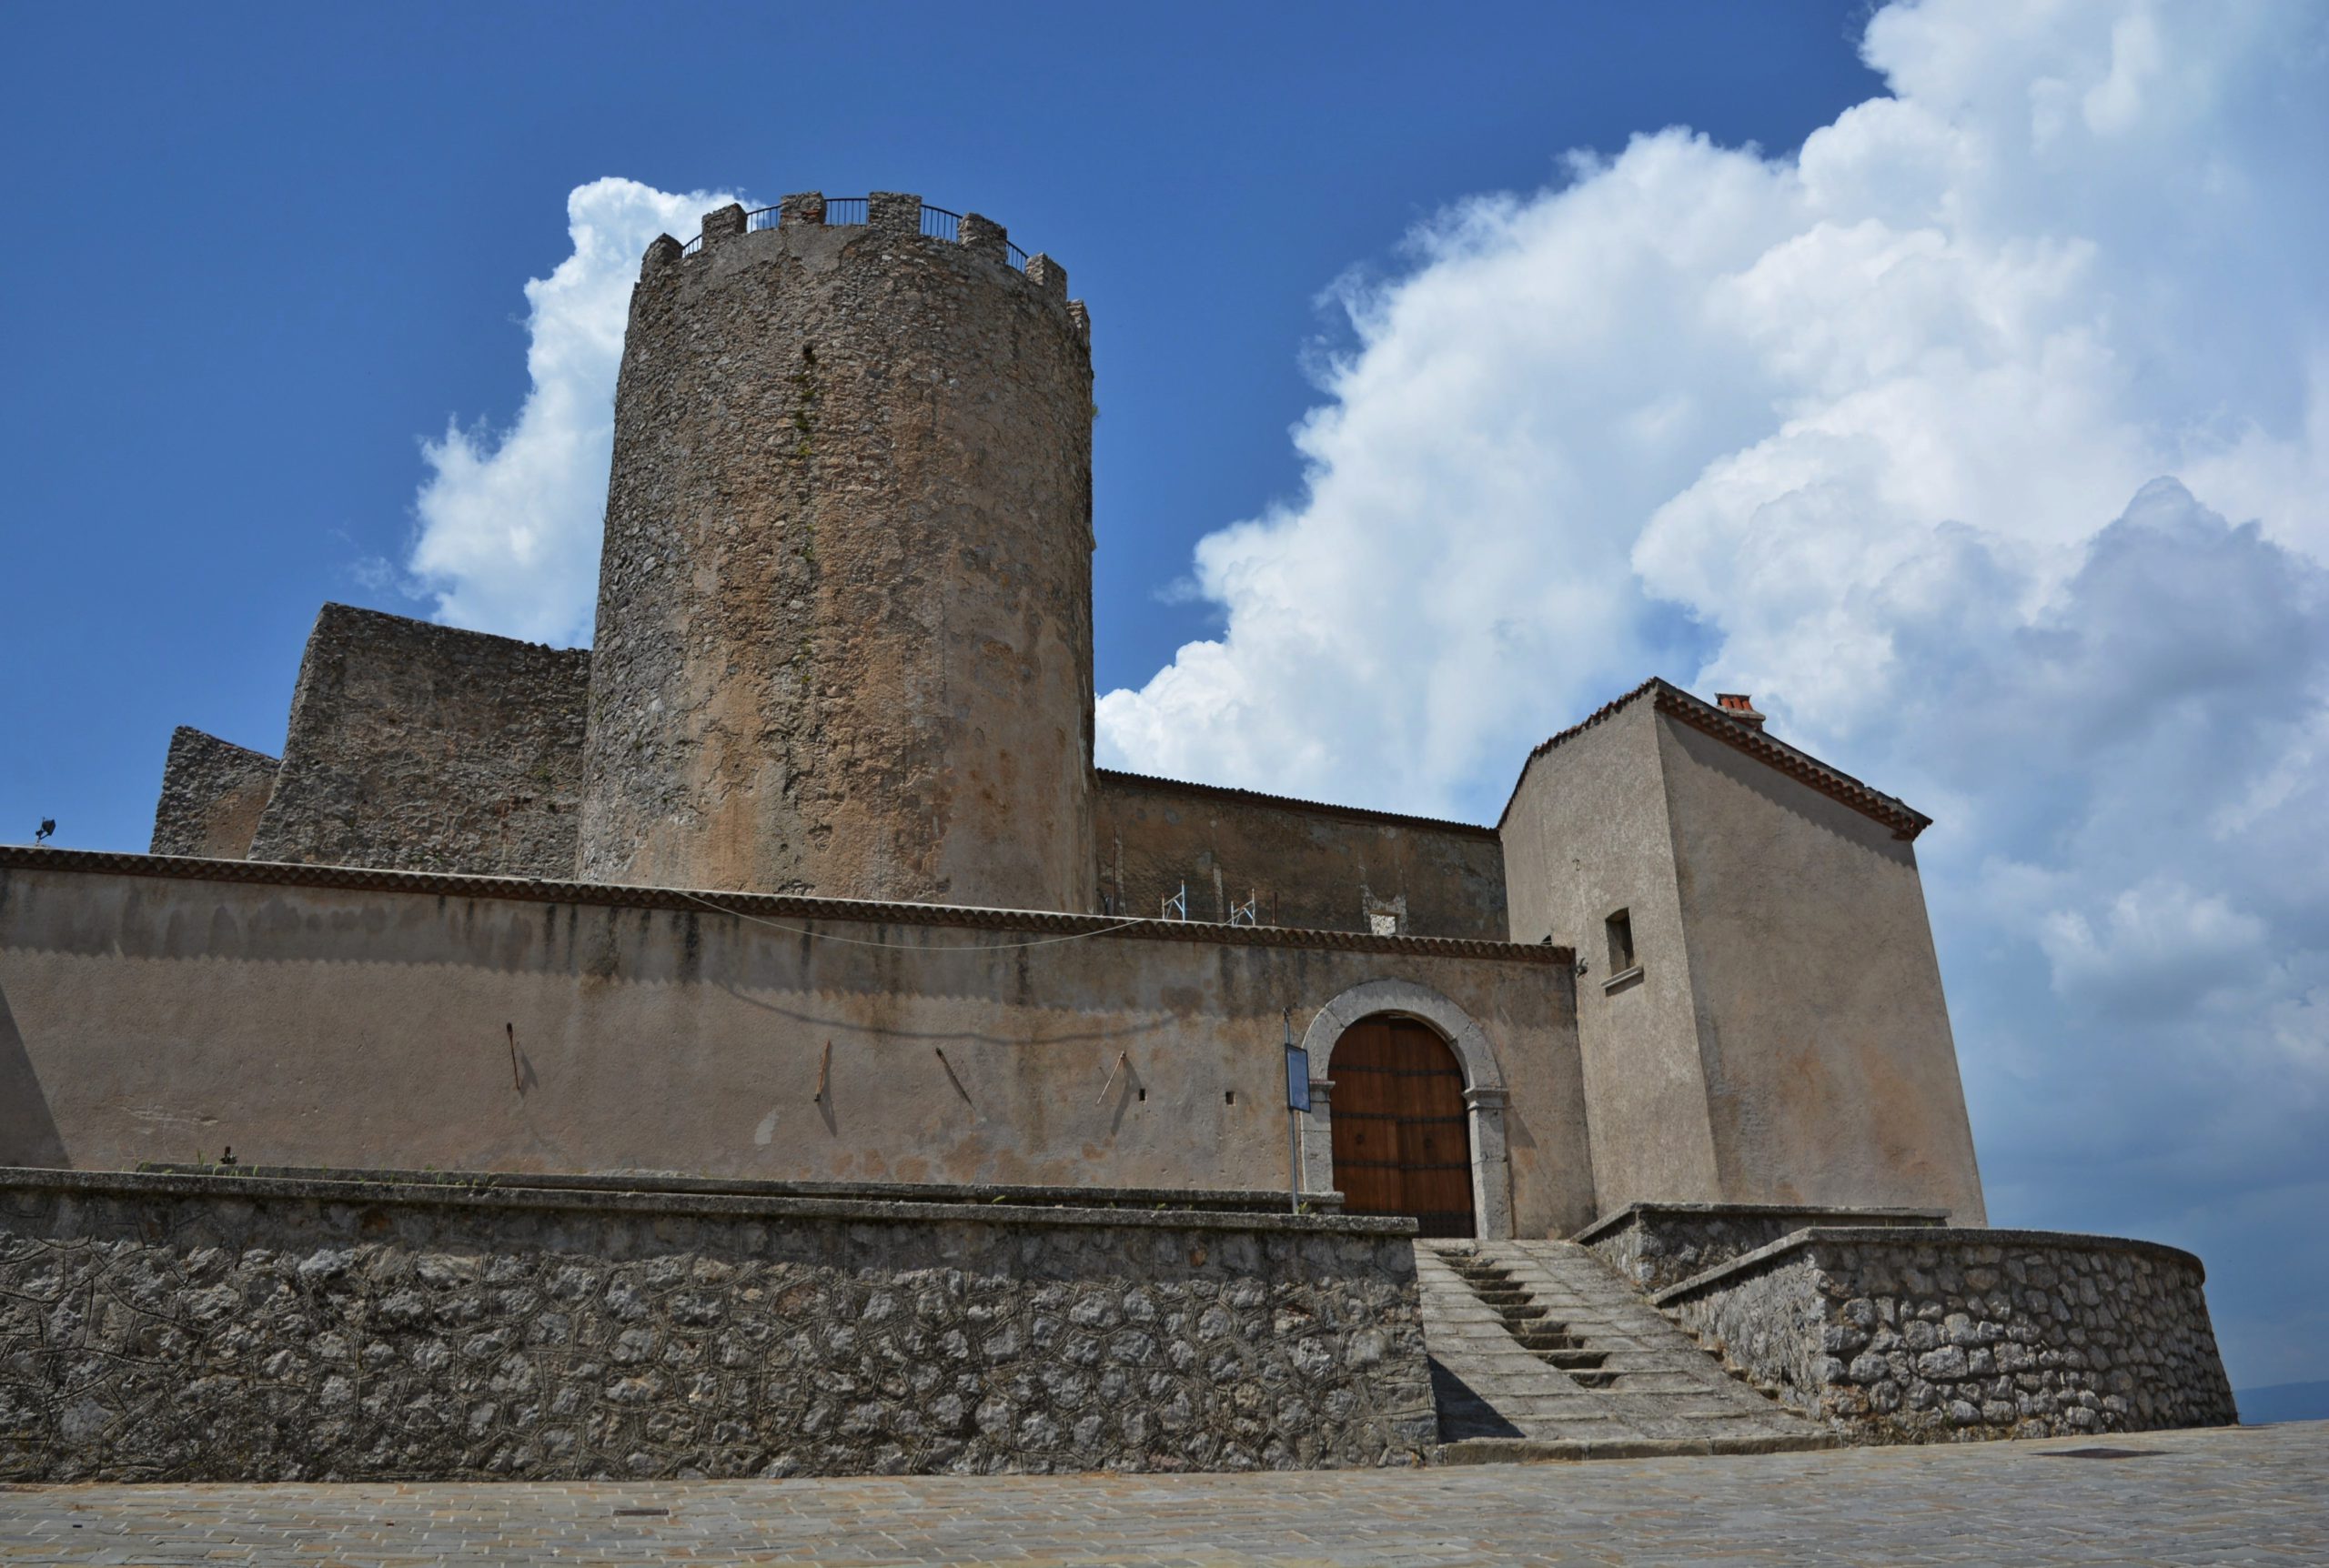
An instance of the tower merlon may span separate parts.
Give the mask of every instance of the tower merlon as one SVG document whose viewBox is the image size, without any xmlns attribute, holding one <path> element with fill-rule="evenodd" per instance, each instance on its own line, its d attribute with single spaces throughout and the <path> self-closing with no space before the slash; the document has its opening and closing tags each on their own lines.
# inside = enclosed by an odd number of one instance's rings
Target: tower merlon
<svg viewBox="0 0 2329 1568">
<path fill-rule="evenodd" d="M 1039 253 L 1030 258 L 1026 265 L 1026 276 L 1048 296 L 1064 303 L 1067 297 L 1067 271 L 1063 266 L 1046 254 Z"/>
<path fill-rule="evenodd" d="M 1005 226 L 974 212 L 964 214 L 960 220 L 957 240 L 965 249 L 996 262 L 1008 266 L 1008 237 Z"/>
<path fill-rule="evenodd" d="M 671 236 L 666 233 L 658 236 L 648 246 L 642 261 L 641 277 L 678 263 L 682 257 L 685 248 Z"/>
<path fill-rule="evenodd" d="M 923 202 L 919 195 L 874 190 L 866 196 L 867 225 L 877 232 L 898 235 L 920 234 Z"/>
<path fill-rule="evenodd" d="M 746 231 L 747 213 L 741 204 L 731 203 L 705 216 L 701 221 L 702 247 L 708 251 L 729 240 L 741 236 Z"/>
</svg>

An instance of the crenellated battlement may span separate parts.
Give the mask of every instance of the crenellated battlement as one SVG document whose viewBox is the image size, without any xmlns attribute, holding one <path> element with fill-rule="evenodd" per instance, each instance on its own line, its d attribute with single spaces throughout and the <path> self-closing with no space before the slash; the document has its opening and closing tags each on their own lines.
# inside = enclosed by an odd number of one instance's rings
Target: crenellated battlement
<svg viewBox="0 0 2329 1568">
<path fill-rule="evenodd" d="M 652 267 L 698 256 L 742 234 L 790 226 L 867 227 L 890 234 L 917 234 L 926 238 L 954 244 L 1023 272 L 1039 259 L 1009 239 L 1005 226 L 977 213 L 962 214 L 926 204 L 917 195 L 879 191 L 859 197 L 828 197 L 819 191 L 791 194 L 773 206 L 748 210 L 735 203 L 703 216 L 699 235 L 682 245 L 665 234 L 650 246 L 646 259 Z"/>
<path fill-rule="evenodd" d="M 730 242 L 754 232 L 788 227 L 863 227 L 884 235 L 909 236 L 955 246 L 1023 276 L 1043 294 L 1066 303 L 1077 337 L 1089 344 L 1090 318 L 1083 300 L 1068 300 L 1066 268 L 1044 253 L 1030 254 L 1011 240 L 1004 226 L 977 213 L 958 213 L 927 204 L 912 193 L 873 192 L 861 197 L 828 197 L 819 191 L 790 194 L 772 206 L 749 210 L 735 203 L 703 216 L 698 236 L 683 244 L 666 233 L 650 244 L 642 259 L 642 283 L 670 268 L 711 256 Z"/>
</svg>

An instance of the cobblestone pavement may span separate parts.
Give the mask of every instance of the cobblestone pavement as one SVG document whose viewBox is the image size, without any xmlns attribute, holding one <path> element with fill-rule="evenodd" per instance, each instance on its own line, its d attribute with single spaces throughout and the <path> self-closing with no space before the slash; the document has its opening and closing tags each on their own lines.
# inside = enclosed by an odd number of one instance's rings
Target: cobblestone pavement
<svg viewBox="0 0 2329 1568">
<path fill-rule="evenodd" d="M 606 1563 L 736 1562 L 852 1563 L 1416 1565 L 1482 1563 L 2317 1563 L 2329 1560 L 2329 1422 L 2083 1440 L 1741 1457 L 1203 1477 L 925 1478 L 686 1483 L 25 1487 L 0 1490 L 0 1563 L 414 1564 L 465 1560 Z M 2141 1457 L 2073 1457 L 2082 1447 Z"/>
</svg>

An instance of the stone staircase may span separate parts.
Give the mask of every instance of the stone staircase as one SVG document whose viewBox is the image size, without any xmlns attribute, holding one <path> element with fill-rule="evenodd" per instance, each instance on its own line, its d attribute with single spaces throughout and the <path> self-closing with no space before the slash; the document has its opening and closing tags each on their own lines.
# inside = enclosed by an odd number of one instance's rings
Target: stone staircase
<svg viewBox="0 0 2329 1568">
<path fill-rule="evenodd" d="M 1833 1436 L 1727 1374 L 1720 1363 L 1581 1246 L 1568 1241 L 1419 1242 L 1417 1247 L 1422 1311 L 1439 1423 L 1440 1460 L 1456 1462 L 1533 1458 L 1638 1457 L 1668 1453 L 1774 1452 L 1833 1446 Z"/>
</svg>

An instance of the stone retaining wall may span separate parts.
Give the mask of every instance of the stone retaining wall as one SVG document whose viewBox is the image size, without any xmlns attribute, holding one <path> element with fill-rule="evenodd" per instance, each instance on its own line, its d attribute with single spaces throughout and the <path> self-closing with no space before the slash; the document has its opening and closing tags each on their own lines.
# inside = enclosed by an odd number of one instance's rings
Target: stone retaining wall
<svg viewBox="0 0 2329 1568">
<path fill-rule="evenodd" d="M 1941 1210 L 1691 1203 L 1635 1203 L 1595 1221 L 1573 1238 L 1646 1293 L 1662 1291 L 1807 1227 L 1849 1225 L 1939 1226 L 1946 1223 L 1947 1212 Z"/>
<path fill-rule="evenodd" d="M 586 1191 L 462 1191 L 410 1184 L 0 1170 L 0 1478 L 18 1481 L 733 1477 L 882 1473 L 1330 1467 L 1414 1462 L 1435 1431 L 1406 1221 L 989 1206 L 935 1213 L 928 1205 Z"/>
<path fill-rule="evenodd" d="M 1909 1442 L 2047 1436 L 2233 1423 L 2238 1419 L 2204 1302 L 2203 1264 L 2192 1254 L 2154 1243 L 2049 1232 L 1896 1228 L 1808 1229 L 1655 1296 L 1655 1302 L 1759 1383 L 1858 1442 Z"/>
</svg>

